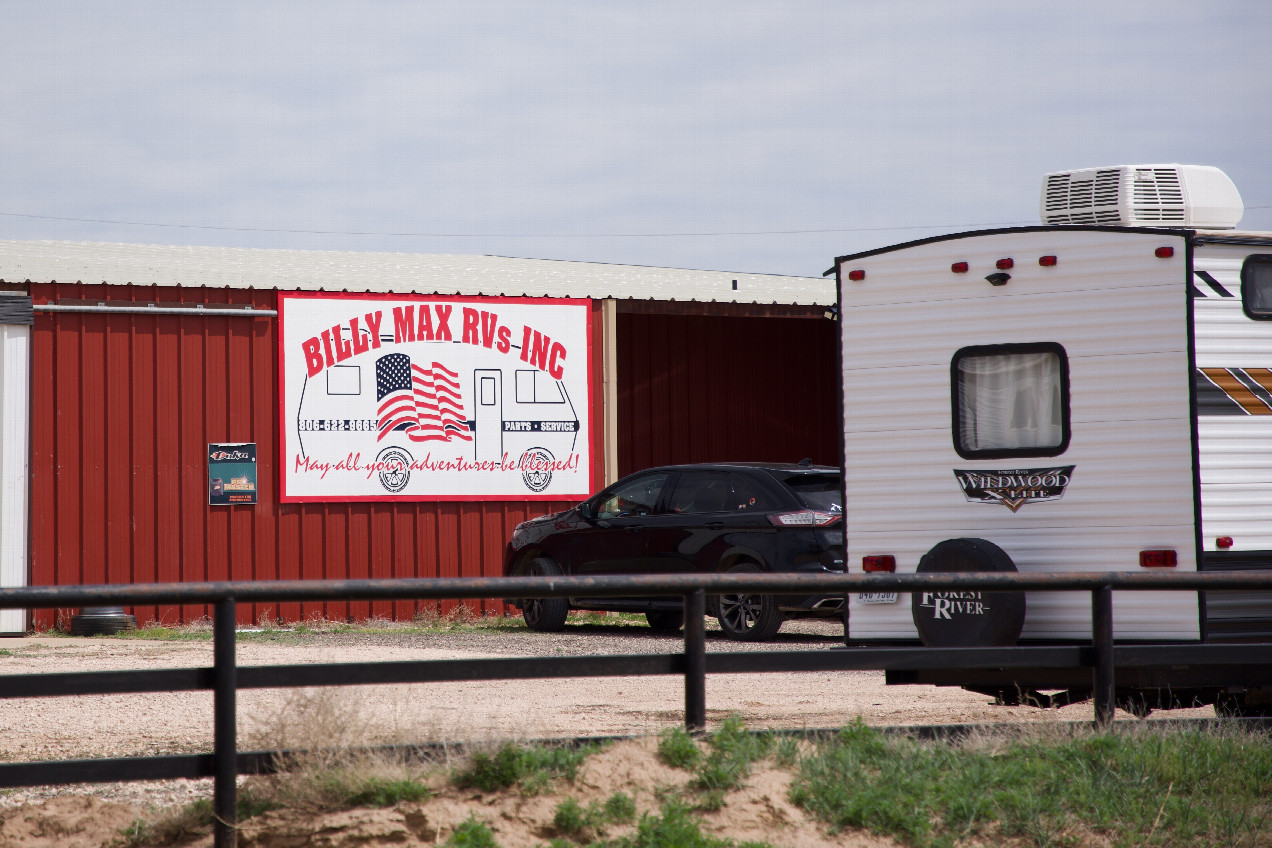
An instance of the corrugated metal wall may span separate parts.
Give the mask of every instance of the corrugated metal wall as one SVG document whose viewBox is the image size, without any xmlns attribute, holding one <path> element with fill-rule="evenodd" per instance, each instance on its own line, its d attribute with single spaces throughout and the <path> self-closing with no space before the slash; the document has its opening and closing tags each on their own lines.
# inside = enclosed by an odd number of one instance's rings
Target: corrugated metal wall
<svg viewBox="0 0 1272 848">
<path fill-rule="evenodd" d="M 821 318 L 751 317 L 622 313 L 617 314 L 619 472 L 623 474 L 660 464 L 709 461 L 797 461 L 807 456 L 819 464 L 838 465 L 840 420 L 835 323 Z"/>
<path fill-rule="evenodd" d="M 517 522 L 567 505 L 523 502 L 383 504 L 278 504 L 278 427 L 277 336 L 274 318 L 119 315 L 37 312 L 32 341 L 31 585 L 109 584 L 183 581 L 488 576 L 500 574 L 503 543 Z M 276 309 L 274 291 L 86 285 L 31 285 L 35 303 L 121 301 L 169 304 L 237 304 Z M 210 442 L 257 442 L 259 501 L 254 506 L 208 507 L 206 452 Z M 241 624 L 269 619 L 412 617 L 418 609 L 412 601 L 342 604 L 284 604 L 277 608 L 246 606 L 239 611 Z M 138 621 L 184 622 L 207 615 L 206 607 L 134 609 Z M 600 320 L 594 320 L 594 380 L 600 381 Z M 50 627 L 55 613 L 41 610 L 35 617 L 36 626 Z M 486 613 L 504 608 L 492 599 L 480 605 Z M 595 415 L 596 444 L 600 444 L 601 415 Z"/>
<path fill-rule="evenodd" d="M 274 318 L 37 312 L 32 338 L 30 585 L 112 584 L 180 581 L 489 576 L 500 574 L 503 545 L 517 522 L 570 505 L 556 502 L 280 504 L 277 499 L 278 426 L 277 335 Z M 619 473 L 664 463 L 721 460 L 813 460 L 833 464 L 838 461 L 838 418 L 832 322 L 799 318 L 752 318 L 621 313 L 617 316 Z M 32 284 L 35 303 L 234 304 L 276 309 L 274 291 L 73 284 Z M 213 508 L 207 505 L 207 444 L 214 442 L 255 442 L 258 447 L 258 504 Z M 239 621 L 368 618 L 409 619 L 420 610 L 413 601 L 244 606 Z M 139 621 L 188 622 L 210 613 L 202 606 L 133 609 Z M 602 343 L 598 301 L 593 323 L 594 397 L 601 398 Z M 34 624 L 46 628 L 67 611 L 37 611 Z M 602 444 L 603 415 L 593 414 L 594 444 Z M 491 599 L 480 604 L 483 613 L 504 610 Z"/>
</svg>

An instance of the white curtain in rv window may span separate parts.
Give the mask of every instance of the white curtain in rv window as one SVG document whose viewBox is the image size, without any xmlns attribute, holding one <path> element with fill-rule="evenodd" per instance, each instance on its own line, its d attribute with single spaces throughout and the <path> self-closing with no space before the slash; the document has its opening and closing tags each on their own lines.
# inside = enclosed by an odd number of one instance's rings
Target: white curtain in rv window
<svg viewBox="0 0 1272 848">
<path fill-rule="evenodd" d="M 963 357 L 958 364 L 958 390 L 960 433 L 963 449 L 971 451 L 1041 448 L 1054 448 L 1062 443 L 1060 363 L 1057 354 L 1044 352 Z"/>
</svg>

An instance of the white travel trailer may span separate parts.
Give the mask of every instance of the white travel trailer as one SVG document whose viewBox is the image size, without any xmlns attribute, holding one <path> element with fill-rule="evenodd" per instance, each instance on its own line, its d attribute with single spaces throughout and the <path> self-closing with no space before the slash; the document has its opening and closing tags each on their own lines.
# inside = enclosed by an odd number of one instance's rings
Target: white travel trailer
<svg viewBox="0 0 1272 848">
<path fill-rule="evenodd" d="M 849 571 L 942 571 L 1099 572 L 1161 567 L 1176 571 L 1272 569 L 1272 234 L 1235 231 L 1244 209 L 1236 188 L 1218 168 L 1149 164 L 1047 174 L 1040 203 L 1044 225 L 972 232 L 924 239 L 836 259 L 842 341 L 846 549 Z M 1090 594 L 1041 592 L 1018 596 L 994 594 L 855 595 L 849 599 L 848 643 L 1003 644 L 1090 640 Z M 1272 641 L 1272 598 L 1256 593 L 1118 592 L 1114 599 L 1114 636 L 1120 641 Z"/>
</svg>

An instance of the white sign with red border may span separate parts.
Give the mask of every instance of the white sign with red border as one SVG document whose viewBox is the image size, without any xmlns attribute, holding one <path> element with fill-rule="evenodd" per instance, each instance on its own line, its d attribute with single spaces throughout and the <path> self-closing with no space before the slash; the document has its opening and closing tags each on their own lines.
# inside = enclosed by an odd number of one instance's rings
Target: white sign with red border
<svg viewBox="0 0 1272 848">
<path fill-rule="evenodd" d="M 281 501 L 510 500 L 554 500 L 586 497 L 592 482 L 591 415 L 591 301 L 579 299 L 499 298 L 356 294 L 279 293 L 279 361 L 281 419 Z"/>
</svg>

